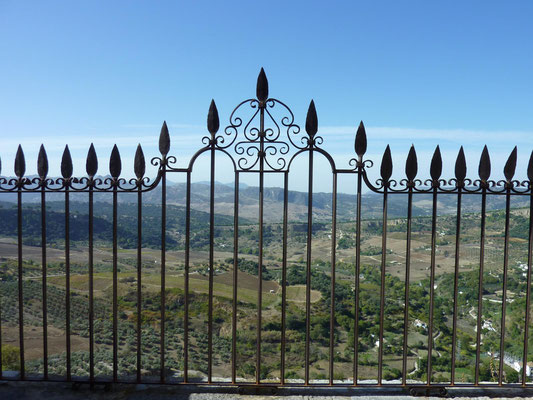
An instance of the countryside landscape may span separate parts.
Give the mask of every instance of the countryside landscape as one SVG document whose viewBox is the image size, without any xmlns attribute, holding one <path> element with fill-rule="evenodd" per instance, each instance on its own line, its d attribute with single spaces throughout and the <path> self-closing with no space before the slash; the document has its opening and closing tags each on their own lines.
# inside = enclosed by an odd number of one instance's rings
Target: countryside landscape
<svg viewBox="0 0 533 400">
<path fill-rule="evenodd" d="M 359 381 L 376 382 L 378 371 L 381 285 L 385 289 L 383 357 L 383 381 L 399 382 L 403 374 L 403 330 L 408 329 L 407 377 L 410 382 L 427 382 L 431 239 L 431 196 L 420 194 L 414 195 L 409 290 L 409 325 L 404 327 L 404 309 L 407 215 L 407 196 L 399 194 L 389 197 L 386 250 L 382 248 L 382 195 L 367 193 L 362 196 L 361 265 L 359 277 L 358 370 Z M 332 193 L 313 193 L 311 281 L 307 283 L 307 193 L 290 191 L 288 203 L 286 294 L 286 340 L 285 379 L 303 383 L 305 366 L 306 286 L 311 286 L 310 352 L 310 382 L 326 382 L 329 378 L 331 285 L 334 278 L 334 381 L 349 382 L 353 379 L 356 276 L 356 196 L 338 193 L 334 277 L 332 271 Z M 456 352 L 455 382 L 473 382 L 475 373 L 480 247 L 480 196 L 464 196 L 462 207 L 458 280 L 457 343 L 452 349 L 452 334 L 457 196 L 440 195 L 438 199 L 432 367 L 431 382 L 451 382 L 451 355 Z M 126 194 L 118 198 L 118 373 L 121 380 L 135 380 L 138 345 L 141 349 L 142 377 L 147 380 L 160 377 L 161 281 L 161 193 L 157 189 L 144 196 L 141 283 L 141 343 L 137 343 L 137 204 Z M 529 222 L 529 196 L 512 197 L 505 330 L 501 332 L 504 245 L 505 199 L 493 195 L 487 202 L 482 314 L 480 382 L 497 382 L 501 334 L 505 334 L 504 383 L 521 381 L 525 319 Z M 257 217 L 258 187 L 241 185 L 239 203 L 236 372 L 238 381 L 255 381 L 256 367 L 259 233 Z M 260 377 L 266 381 L 280 381 L 281 316 L 282 298 L 283 188 L 265 188 Z M 234 242 L 233 184 L 216 183 L 214 240 L 213 359 L 213 379 L 231 380 Z M 189 287 L 189 379 L 205 380 L 208 372 L 209 208 L 209 185 L 201 182 L 192 184 Z M 176 183 L 168 185 L 166 225 L 165 355 L 166 380 L 183 380 L 185 277 L 185 185 Z M 73 377 L 89 377 L 89 343 L 88 206 L 81 195 L 70 203 L 70 327 Z M 26 375 L 43 374 L 43 330 L 40 202 L 31 194 L 26 196 L 23 208 L 23 298 Z M 51 194 L 46 211 L 47 244 L 48 373 L 52 376 L 66 376 L 66 300 L 64 203 Z M 95 374 L 100 377 L 112 376 L 112 209 L 109 196 L 95 197 L 94 236 L 94 322 Z M 5 372 L 19 369 L 17 209 L 14 196 L 6 193 L 0 200 L 0 294 L 2 367 Z M 381 281 L 382 250 L 385 254 L 385 282 Z M 531 334 L 528 359 L 533 361 Z"/>
</svg>

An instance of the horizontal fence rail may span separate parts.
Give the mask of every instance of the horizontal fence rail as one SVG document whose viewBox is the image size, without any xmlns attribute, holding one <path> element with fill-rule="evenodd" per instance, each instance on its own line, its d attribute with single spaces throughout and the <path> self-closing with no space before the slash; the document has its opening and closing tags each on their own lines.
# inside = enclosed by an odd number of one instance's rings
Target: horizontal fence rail
<svg viewBox="0 0 533 400">
<path fill-rule="evenodd" d="M 16 206 L 8 211 L 16 214 L 16 265 L 0 254 L 7 267 L 0 270 L 1 362 L 0 378 L 102 382 L 135 382 L 299 386 L 303 385 L 334 386 L 530 386 L 529 337 L 532 248 L 533 155 L 527 167 L 527 181 L 514 180 L 518 149 L 512 151 L 503 169 L 505 180 L 491 180 L 491 161 L 486 145 L 482 151 L 477 179 L 468 178 L 465 156 L 462 146 L 455 162 L 455 178 L 442 179 L 443 160 L 437 145 L 430 164 L 430 179 L 419 180 L 416 149 L 412 145 L 405 164 L 405 179 L 394 180 L 391 150 L 387 145 L 380 165 L 378 181 L 373 182 L 366 173 L 375 164 L 366 158 L 367 138 L 362 121 L 356 132 L 354 154 L 347 168 L 338 168 L 332 156 L 323 149 L 314 101 L 310 103 L 303 132 L 295 122 L 295 116 L 286 104 L 269 96 L 267 77 L 262 69 L 258 77 L 256 97 L 241 102 L 230 115 L 229 124 L 221 131 L 216 103 L 212 100 L 207 117 L 207 135 L 187 166 L 178 168 L 176 157 L 170 155 L 170 134 L 164 122 L 159 139 L 160 156 L 150 159 L 158 174 L 152 179 L 146 176 L 146 161 L 140 144 L 134 158 L 134 179 L 121 178 L 122 165 L 118 147 L 114 145 L 109 161 L 109 177 L 100 177 L 96 148 L 91 144 L 86 161 L 86 177 L 73 177 L 73 161 L 66 145 L 61 162 L 61 178 L 49 178 L 47 154 L 42 145 L 37 160 L 38 177 L 25 177 L 26 164 L 22 146 L 17 149 L 13 177 L 0 177 L 0 198 L 14 197 Z M 218 160 L 229 162 L 233 169 L 232 216 L 224 233 L 231 246 L 227 283 L 232 289 L 222 295 L 217 239 L 216 184 Z M 319 157 L 331 168 L 331 215 L 328 223 L 328 265 L 319 270 L 315 266 L 314 174 Z M 297 264 L 289 255 L 291 226 L 289 181 L 292 164 L 306 158 L 308 185 L 303 226 L 302 261 Z M 199 213 L 195 210 L 192 177 L 200 157 L 209 158 L 208 231 L 204 247 L 206 258 L 202 290 L 198 289 L 198 251 L 192 248 Z M 258 179 L 256 228 L 244 227 L 257 236 L 253 252 L 255 271 L 241 275 L 242 224 L 239 181 L 244 174 L 254 174 Z M 338 179 L 349 176 L 354 187 L 352 264 L 349 279 L 340 267 L 339 247 L 344 233 L 340 233 Z M 277 268 L 280 298 L 269 282 L 272 223 L 266 220 L 265 183 L 272 175 L 281 177 Z M 182 272 L 177 273 L 167 245 L 177 242 L 169 230 L 169 176 L 183 176 Z M 27 214 L 23 196 L 39 193 L 40 275 L 27 278 L 24 238 Z M 134 259 L 128 294 L 121 284 L 127 274 L 121 272 L 120 220 L 121 196 L 133 194 Z M 486 208 L 494 195 L 504 199 L 500 268 L 487 270 L 488 222 L 496 217 Z M 453 266 L 446 284 L 439 269 L 441 234 L 439 203 L 444 196 L 454 196 L 455 212 L 449 219 Z M 511 274 L 510 254 L 515 249 L 512 200 L 526 196 L 528 206 L 521 211 L 527 223 L 527 234 L 520 243 L 524 260 L 521 275 Z M 147 251 L 144 240 L 147 218 L 159 221 L 158 281 L 145 274 Z M 101 268 L 100 204 L 94 197 L 104 194 L 110 199 L 110 274 Z M 475 241 L 465 228 L 464 196 L 478 195 L 480 211 Z M 72 224 L 85 224 L 87 233 L 82 250 L 86 263 L 80 273 L 79 244 L 74 263 Z M 369 224 L 377 225 L 373 267 L 365 266 L 363 245 Z M 390 241 L 397 240 L 401 231 L 403 263 L 399 273 L 392 278 Z M 381 217 L 369 218 L 363 209 L 365 191 L 379 195 Z M 425 262 L 427 275 L 415 274 L 413 253 L 423 240 L 429 258 Z M 48 211 L 50 195 L 62 193 L 62 222 L 51 221 Z M 430 204 L 425 231 L 415 227 L 424 222 L 414 215 L 417 198 L 425 198 Z M 28 360 L 29 346 L 37 347 L 29 329 L 41 324 L 42 356 Z M 60 223 L 65 233 L 59 250 L 49 247 L 48 233 Z M 49 272 L 51 252 L 62 251 L 62 271 Z M 61 328 L 64 336 L 62 351 L 51 351 L 52 333 Z M 390 217 L 395 196 L 405 203 L 404 217 Z M 465 250 L 475 248 L 478 265 L 466 265 L 461 256 Z M 143 343 L 148 337 L 158 356 L 157 362 L 144 356 Z M 522 352 L 518 357 L 505 336 L 511 331 L 512 338 L 521 337 Z M 145 208 L 149 193 L 159 193 L 157 213 Z M 83 196 L 88 218 L 82 218 L 75 201 Z M 475 290 L 464 295 L 467 272 Z M 450 285 L 445 299 L 437 289 L 444 284 Z M 301 268 L 300 286 L 293 283 L 296 269 Z M 292 293 L 303 288 L 299 306 Z M 495 327 L 500 331 L 497 343 L 490 340 Z M 253 275 L 256 288 L 244 290 Z M 61 321 L 53 307 L 65 308 Z M 109 339 L 102 340 L 102 330 L 110 329 Z M 405 228 L 393 231 L 392 219 Z M 171 285 L 178 280 L 184 286 L 178 291 Z M 104 350 L 112 355 L 106 362 L 101 359 Z M 243 357 L 243 351 L 254 354 L 252 361 Z M 56 367 L 59 352 L 65 367 Z M 369 276 L 375 272 L 376 285 L 369 283 Z M 476 322 L 465 328 L 467 318 Z M 392 298 L 392 290 L 403 297 Z M 445 314 L 443 303 L 451 305 Z"/>
</svg>

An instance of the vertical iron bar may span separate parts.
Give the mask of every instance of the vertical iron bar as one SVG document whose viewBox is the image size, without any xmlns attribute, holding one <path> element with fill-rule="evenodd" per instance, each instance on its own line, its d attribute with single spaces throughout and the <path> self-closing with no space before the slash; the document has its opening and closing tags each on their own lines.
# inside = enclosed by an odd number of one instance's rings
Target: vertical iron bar
<svg viewBox="0 0 533 400">
<path fill-rule="evenodd" d="M 313 202 L 312 204 L 313 196 L 313 148 L 311 147 L 309 151 L 309 161 L 308 194 L 308 199 L 307 244 L 306 288 L 306 330 L 305 353 L 305 385 L 309 385 L 310 345 L 310 324 L 311 308 L 310 304 L 311 294 L 311 285 L 312 239 L 312 210 Z"/>
<path fill-rule="evenodd" d="M 41 239 L 42 261 L 42 301 L 43 323 L 43 349 L 44 379 L 48 380 L 48 351 L 47 328 L 47 274 L 46 239 L 46 210 L 45 187 L 45 178 L 43 178 L 41 189 Z"/>
<path fill-rule="evenodd" d="M 190 222 L 191 200 L 191 171 L 187 170 L 186 193 L 186 217 L 185 224 L 186 222 L 185 231 L 185 268 L 184 275 L 185 273 L 184 282 L 185 301 L 184 320 L 184 382 L 188 382 L 189 348 L 189 277 L 190 255 Z"/>
<path fill-rule="evenodd" d="M 358 349 L 359 325 L 359 298 L 360 266 L 361 227 L 361 214 L 362 192 L 362 174 L 364 173 L 362 159 L 360 158 L 358 163 L 357 172 L 357 185 L 356 224 L 356 243 L 355 266 L 355 293 L 354 316 L 354 350 L 353 379 L 353 384 L 357 386 L 358 374 L 358 363 L 359 353 Z"/>
<path fill-rule="evenodd" d="M 165 292 L 166 254 L 166 169 L 167 161 L 165 156 L 162 162 L 162 199 L 161 222 L 161 321 L 160 344 L 160 379 L 161 383 L 165 383 L 165 318 L 166 296 Z"/>
<path fill-rule="evenodd" d="M 258 244 L 259 248 L 258 261 L 258 306 L 257 321 L 256 366 L 256 384 L 260 384 L 261 354 L 261 340 L 262 318 L 262 280 L 263 258 L 263 220 L 264 186 L 264 139 L 265 135 L 264 116 L 265 103 L 260 102 L 260 130 L 259 134 L 260 140 L 260 145 L 259 156 L 260 160 L 259 181 L 259 239 Z"/>
<path fill-rule="evenodd" d="M 287 235 L 288 213 L 288 171 L 284 171 L 284 192 L 283 215 L 283 233 L 282 256 L 282 294 L 281 317 L 281 366 L 280 370 L 281 378 L 281 384 L 285 385 L 285 364 L 286 342 L 286 286 L 287 264 Z"/>
<path fill-rule="evenodd" d="M 139 179 L 137 184 L 138 186 L 137 200 L 138 204 L 137 220 L 137 322 L 137 368 L 136 375 L 137 383 L 141 383 L 141 369 L 142 365 L 141 363 L 142 341 L 141 343 L 142 335 L 141 331 L 142 311 L 142 235 L 142 179 Z"/>
<path fill-rule="evenodd" d="M 432 213 L 431 242 L 430 280 L 430 293 L 429 316 L 428 339 L 428 361 L 427 366 L 428 370 L 427 375 L 427 384 L 430 385 L 432 376 L 432 360 L 433 338 L 434 308 L 434 292 L 436 253 L 436 233 L 437 211 L 437 187 L 435 186 L 433 190 Z"/>
<path fill-rule="evenodd" d="M 117 382 L 118 378 L 118 314 L 118 296 L 117 291 L 118 287 L 117 244 L 117 228 L 118 230 L 117 221 L 117 182 L 113 185 L 112 224 L 113 233 L 112 252 L 113 280 L 112 284 L 113 288 L 113 301 L 112 299 L 113 307 L 113 348 L 113 382 Z"/>
<path fill-rule="evenodd" d="M 66 341 L 66 365 L 67 381 L 71 381 L 71 345 L 70 308 L 70 210 L 69 183 L 66 183 L 65 192 L 65 276 L 65 290 L 66 292 L 65 297 L 66 319 L 65 323 Z"/>
<path fill-rule="evenodd" d="M 406 267 L 405 274 L 404 319 L 403 346 L 402 371 L 402 385 L 406 386 L 407 372 L 408 342 L 409 324 L 409 291 L 410 273 L 411 251 L 411 241 L 412 219 L 412 214 L 413 192 L 412 186 L 410 186 L 408 190 L 408 203 L 407 216 L 406 239 Z"/>
<path fill-rule="evenodd" d="M 522 379 L 522 386 L 525 386 L 526 382 L 526 372 L 528 356 L 528 344 L 529 332 L 530 314 L 531 270 L 533 254 L 533 188 L 530 181 L 530 192 L 529 223 L 528 246 L 528 267 L 527 278 L 526 301 L 525 317 L 524 336 L 524 351 L 523 356 Z"/>
<path fill-rule="evenodd" d="M 94 383 L 94 323 L 93 325 L 94 317 L 94 305 L 93 271 L 94 258 L 93 227 L 94 208 L 93 199 L 94 195 L 93 191 L 94 187 L 94 180 L 91 178 L 89 189 L 89 202 L 88 206 L 89 208 L 89 239 L 88 243 L 89 247 L 89 299 L 89 346 L 90 350 L 89 367 L 89 373 L 91 385 Z"/>
<path fill-rule="evenodd" d="M 25 364 L 24 359 L 24 334 L 23 330 L 24 326 L 23 311 L 23 270 L 22 247 L 22 190 L 23 178 L 20 178 L 17 194 L 17 204 L 18 212 L 17 216 L 18 234 L 18 289 L 19 311 L 19 334 L 20 356 L 20 374 L 21 380 L 25 380 L 25 372 L 24 368 Z"/>
<path fill-rule="evenodd" d="M 2 357 L 2 317 L 1 313 L 2 309 L 2 293 L 0 290 L 0 380 L 1 380 L 3 376 L 2 375 L 3 368 Z"/>
<path fill-rule="evenodd" d="M 383 354 L 384 319 L 385 303 L 385 283 L 386 261 L 387 230 L 388 206 L 388 187 L 385 185 L 383 196 L 383 214 L 382 237 L 382 248 L 381 271 L 380 292 L 380 296 L 379 335 L 378 362 L 378 385 L 382 384 Z"/>
<path fill-rule="evenodd" d="M 479 371 L 480 357 L 481 325 L 482 311 L 483 289 L 484 256 L 485 240 L 486 207 L 486 187 L 483 185 L 482 192 L 481 216 L 480 251 L 479 281 L 478 294 L 478 306 L 476 340 L 476 352 L 475 375 L 475 386 L 479 385 Z"/>
<path fill-rule="evenodd" d="M 214 258 L 214 212 L 215 190 L 215 149 L 214 142 L 211 146 L 211 155 L 210 178 L 210 227 L 209 250 L 209 283 L 208 306 L 208 383 L 212 383 L 212 359 L 213 311 L 213 280 Z"/>
<path fill-rule="evenodd" d="M 499 368 L 498 385 L 502 386 L 503 368 L 504 361 L 505 329 L 506 308 L 507 296 L 507 279 L 509 251 L 509 229 L 510 217 L 511 183 L 508 183 L 506 193 L 506 203 L 504 249 L 503 279 L 502 298 L 501 332 L 500 339 L 500 357 Z M 522 366 L 525 370 L 526 365 Z"/>
<path fill-rule="evenodd" d="M 235 181 L 234 194 L 234 237 L 233 262 L 234 260 L 233 269 L 233 296 L 232 313 L 233 311 L 232 320 L 232 383 L 236 383 L 236 373 L 237 351 L 237 310 L 238 278 L 238 260 L 239 216 L 239 173 L 235 170 L 235 176 L 234 183 Z"/>
<path fill-rule="evenodd" d="M 2 375 L 3 368 L 2 357 L 2 317 L 1 313 L 2 309 L 2 294 L 0 291 L 0 381 L 3 377 L 3 373 Z"/>
<path fill-rule="evenodd" d="M 333 386 L 334 372 L 334 349 L 335 339 L 334 335 L 335 323 L 335 293 L 336 247 L 336 223 L 337 201 L 337 173 L 335 170 L 333 176 L 332 201 L 332 218 L 331 241 L 331 287 L 330 322 L 330 327 L 329 358 L 330 356 L 329 365 L 329 384 Z"/>
<path fill-rule="evenodd" d="M 462 187 L 458 187 L 457 200 L 456 232 L 455 251 L 455 259 L 454 282 L 454 299 L 453 308 L 452 343 L 451 368 L 451 384 L 455 385 L 455 375 L 456 353 L 457 331 L 458 289 L 459 264 L 460 256 L 460 240 L 461 218 L 462 189 Z"/>
</svg>

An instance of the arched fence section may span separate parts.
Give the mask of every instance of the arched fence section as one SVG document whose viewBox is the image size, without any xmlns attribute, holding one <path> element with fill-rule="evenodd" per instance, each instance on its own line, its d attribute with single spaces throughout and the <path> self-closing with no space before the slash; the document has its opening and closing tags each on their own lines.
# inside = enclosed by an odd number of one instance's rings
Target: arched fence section
<svg viewBox="0 0 533 400">
<path fill-rule="evenodd" d="M 487 147 L 483 148 L 476 179 L 468 178 L 465 156 L 462 146 L 455 162 L 455 176 L 449 180 L 442 177 L 443 162 L 437 145 L 430 166 L 430 180 L 419 180 L 416 148 L 411 147 L 405 165 L 405 179 L 393 180 L 393 165 L 390 148 L 386 148 L 379 166 L 379 179 L 373 182 L 366 173 L 376 163 L 366 158 L 367 138 L 363 122 L 358 127 L 354 144 L 354 156 L 347 167 L 341 168 L 324 148 L 314 102 L 310 103 L 304 129 L 296 124 L 294 115 L 286 104 L 269 96 L 268 81 L 262 69 L 257 82 L 256 98 L 244 100 L 231 113 L 228 124 L 222 131 L 215 102 L 211 101 L 207 121 L 208 135 L 202 138 L 202 146 L 184 167 L 177 166 L 177 158 L 170 154 L 170 136 L 166 122 L 162 125 L 159 141 L 160 156 L 151 159 L 150 163 L 158 169 L 154 179 L 145 176 L 146 160 L 140 144 L 135 154 L 133 179 L 121 178 L 122 165 L 118 146 L 113 147 L 109 161 L 109 177 L 99 177 L 99 159 L 92 144 L 86 162 L 86 177 L 73 177 L 73 161 L 68 146 L 64 150 L 59 178 L 49 178 L 46 150 L 41 146 L 37 162 L 38 177 L 25 177 L 26 164 L 22 146 L 18 148 L 14 165 L 14 177 L 0 177 L 0 195 L 15 197 L 17 257 L 12 282 L 16 282 L 18 343 L 18 379 L 124 382 L 119 373 L 121 339 L 118 324 L 120 318 L 118 220 L 119 197 L 127 193 L 136 197 L 135 296 L 130 321 L 135 332 L 131 341 L 136 350 L 133 382 L 156 382 L 145 378 L 141 347 L 143 331 L 143 207 L 145 196 L 150 192 L 160 191 L 160 300 L 158 317 L 159 335 L 159 383 L 175 383 L 295 386 L 303 385 L 356 386 L 493 386 L 510 385 L 527 386 L 529 374 L 528 355 L 532 252 L 533 156 L 527 167 L 527 181 L 514 180 L 518 149 L 513 150 L 503 169 L 505 180 L 491 180 L 491 162 Z M 230 304 L 230 377 L 224 381 L 212 370 L 215 363 L 213 343 L 217 340 L 215 278 L 216 260 L 215 227 L 216 167 L 219 158 L 225 158 L 233 168 L 233 235 Z M 258 177 L 257 235 L 257 287 L 255 303 L 255 363 L 253 372 L 246 377 L 238 373 L 239 323 L 239 213 L 241 178 L 249 173 Z M 313 195 L 315 157 L 323 157 L 331 169 L 331 217 L 329 224 L 329 270 L 320 272 L 329 277 L 329 318 L 326 351 L 327 375 L 316 378 L 311 340 L 313 325 Z M 303 364 L 301 374 L 291 374 L 287 365 L 288 333 L 295 335 L 287 320 L 289 256 L 289 174 L 294 161 L 304 158 L 308 161 L 307 189 L 304 251 L 305 286 L 302 311 Z M 191 320 L 193 263 L 191 259 L 191 213 L 193 209 L 192 175 L 199 167 L 197 161 L 200 156 L 209 156 L 209 188 L 207 262 L 206 352 L 207 366 L 202 377 L 189 375 L 198 352 L 192 351 Z M 271 174 L 282 177 L 281 253 L 279 257 L 279 350 L 276 373 L 263 377 L 264 310 L 265 254 L 265 177 Z M 169 379 L 171 373 L 167 361 L 167 258 L 167 178 L 178 175 L 184 178 L 183 302 L 179 304 L 182 348 L 179 379 Z M 23 196 L 29 193 L 39 194 L 41 247 L 40 251 L 41 273 L 42 374 L 29 376 L 26 372 L 24 307 L 26 302 L 24 281 Z M 49 373 L 48 316 L 47 296 L 51 287 L 47 259 L 47 200 L 51 194 L 62 194 L 63 200 L 64 247 L 65 367 L 64 375 Z M 109 304 L 112 335 L 111 377 L 103 379 L 95 371 L 95 195 L 108 195 L 111 206 L 111 286 Z M 87 377 L 82 379 L 72 371 L 72 337 L 71 204 L 72 196 L 80 193 L 87 198 L 87 299 L 88 348 Z M 362 227 L 365 223 L 363 196 L 368 191 L 380 196 L 380 241 L 377 292 L 377 313 L 370 319 L 378 324 L 374 347 L 376 379 L 365 378 L 360 372 L 363 349 L 360 336 L 368 323 L 361 311 L 362 275 Z M 506 340 L 507 306 L 511 300 L 508 292 L 510 243 L 511 198 L 524 197 L 528 199 L 526 248 L 527 260 L 517 287 L 523 289 L 522 356 L 518 361 L 519 379 L 512 383 L 506 370 Z M 501 286 L 499 321 L 500 339 L 498 348 L 490 350 L 491 378 L 487 381 L 481 368 L 485 358 L 483 343 L 487 328 L 483 316 L 487 221 L 489 214 L 487 203 L 491 195 L 504 199 L 502 244 L 503 261 L 497 285 Z M 340 174 L 352 176 L 355 195 L 352 285 L 348 335 L 341 340 L 349 355 L 339 362 L 336 349 L 341 335 L 336 302 L 340 300 L 336 292 L 338 233 L 338 178 Z M 428 321 L 419 321 L 427 341 L 413 369 L 409 338 L 413 330 L 411 265 L 412 261 L 413 205 L 418 195 L 429 199 L 431 209 L 426 218 L 429 224 L 427 249 L 429 253 L 427 299 Z M 472 300 L 470 314 L 475 321 L 469 352 L 471 365 L 466 365 L 461 350 L 463 339 L 459 337 L 459 308 L 461 304 L 461 260 L 463 201 L 465 196 L 478 196 L 480 202 L 476 299 Z M 389 204 L 395 195 L 406 200 L 406 212 L 402 220 L 405 227 L 405 261 L 402 267 L 403 298 L 398 301 L 402 314 L 402 332 L 392 339 L 386 330 L 388 277 Z M 450 315 L 436 315 L 438 228 L 438 204 L 444 195 L 455 198 L 453 258 L 450 289 L 445 300 L 450 304 Z M 451 334 L 451 341 L 444 346 L 448 350 L 449 374 L 443 382 L 436 378 L 435 366 L 442 358 L 443 349 L 436 349 L 436 338 L 443 333 L 435 328 L 437 319 Z M 385 375 L 385 354 L 392 340 L 400 343 L 396 363 L 400 373 L 391 379 Z M 350 373 L 338 380 L 335 376 L 336 362 L 352 365 Z M 471 369 L 472 379 L 461 383 L 457 370 Z"/>
</svg>

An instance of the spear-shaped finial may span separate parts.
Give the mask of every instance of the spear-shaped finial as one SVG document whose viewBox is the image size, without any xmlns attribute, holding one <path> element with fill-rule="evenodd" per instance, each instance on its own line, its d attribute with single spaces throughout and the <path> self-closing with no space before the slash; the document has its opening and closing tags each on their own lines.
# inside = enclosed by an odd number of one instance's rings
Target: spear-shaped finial
<svg viewBox="0 0 533 400">
<path fill-rule="evenodd" d="M 263 68 L 261 68 L 261 70 L 258 76 L 257 81 L 256 93 L 257 99 L 261 102 L 265 102 L 268 98 L 269 90 L 268 85 L 268 81 L 265 72 Z"/>
<path fill-rule="evenodd" d="M 15 174 L 19 179 L 23 177 L 25 173 L 25 169 L 26 167 L 24 154 L 21 145 L 19 145 L 15 158 L 14 169 Z"/>
<path fill-rule="evenodd" d="M 491 171 L 491 165 L 490 158 L 487 146 L 485 145 L 481 156 L 478 171 L 479 176 L 481 180 L 482 181 L 486 181 L 489 179 Z"/>
<path fill-rule="evenodd" d="M 317 133 L 318 129 L 318 121 L 317 114 L 314 101 L 312 99 L 311 101 L 308 110 L 306 119 L 306 123 L 305 128 L 310 138 L 313 138 L 316 133 Z"/>
<path fill-rule="evenodd" d="M 141 179 L 144 176 L 146 167 L 145 164 L 145 159 L 144 154 L 142 148 L 140 144 L 138 144 L 134 160 L 134 171 L 137 178 L 137 179 Z"/>
<path fill-rule="evenodd" d="M 48 173 L 48 168 L 49 170 L 47 155 L 43 144 L 42 143 L 38 154 L 37 169 L 38 174 L 41 179 L 45 179 Z"/>
<path fill-rule="evenodd" d="M 68 145 L 66 145 L 62 156 L 61 167 L 61 173 L 64 179 L 68 179 L 72 177 L 73 171 L 73 165 L 71 155 L 69 150 Z"/>
<path fill-rule="evenodd" d="M 214 100 L 212 98 L 212 100 L 210 104 L 208 115 L 207 122 L 207 124 L 208 129 L 213 139 L 219 128 L 219 117 L 217 108 Z"/>
<path fill-rule="evenodd" d="M 86 161 L 86 171 L 89 177 L 93 178 L 96 174 L 98 169 L 98 161 L 97 157 L 93 143 L 91 143 L 88 153 Z"/>
<path fill-rule="evenodd" d="M 367 149 L 367 140 L 365 128 L 363 122 L 364 121 L 361 121 L 357 130 L 355 141 L 355 146 L 354 144 L 356 154 L 358 155 L 359 159 L 362 159 Z"/>
<path fill-rule="evenodd" d="M 465 156 L 463 148 L 463 146 L 461 146 L 456 160 L 455 167 L 455 176 L 458 183 L 463 183 L 467 173 L 467 168 Z"/>
<path fill-rule="evenodd" d="M 380 173 L 382 179 L 384 183 L 388 182 L 392 176 L 393 166 L 391 154 L 390 147 L 388 144 L 383 155 L 381 164 Z"/>
<path fill-rule="evenodd" d="M 115 144 L 112 150 L 110 158 L 109 167 L 110 172 L 111 176 L 115 179 L 119 177 L 121 172 L 121 160 L 119 151 L 117 145 Z"/>
<path fill-rule="evenodd" d="M 408 180 L 413 182 L 415 178 L 418 170 L 417 157 L 414 145 L 412 145 L 408 154 L 408 156 L 406 161 L 405 172 Z"/>
<path fill-rule="evenodd" d="M 159 150 L 163 157 L 166 157 L 169 151 L 170 147 L 170 138 L 168 128 L 166 122 L 167 121 L 164 121 L 161 130 L 159 140 Z"/>
<path fill-rule="evenodd" d="M 504 174 L 507 181 L 507 182 L 511 182 L 514 176 L 516 168 L 517 160 L 517 147 L 515 146 L 510 155 L 505 165 L 504 170 Z"/>
<path fill-rule="evenodd" d="M 433 181 L 436 182 L 438 181 L 442 173 L 442 159 L 440 149 L 438 145 L 437 145 L 432 158 L 430 168 L 430 175 Z"/>
</svg>

